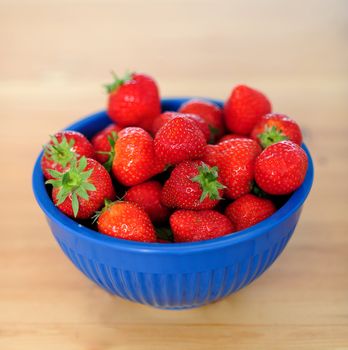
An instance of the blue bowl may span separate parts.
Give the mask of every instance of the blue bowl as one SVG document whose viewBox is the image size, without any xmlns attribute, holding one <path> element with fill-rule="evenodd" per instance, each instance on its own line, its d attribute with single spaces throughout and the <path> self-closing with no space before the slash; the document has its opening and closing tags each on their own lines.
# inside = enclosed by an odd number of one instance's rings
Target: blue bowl
<svg viewBox="0 0 348 350">
<path fill-rule="evenodd" d="M 132 301 L 166 309 L 182 309 L 196 307 L 217 301 L 244 287 L 261 275 L 276 259 L 283 250 L 293 233 L 299 219 L 303 203 L 310 191 L 313 180 L 313 164 L 308 150 L 305 145 L 303 147 L 309 157 L 309 166 L 304 183 L 275 214 L 253 227 L 219 238 L 200 242 L 173 244 L 145 243 L 135 242 L 108 237 L 81 225 L 63 214 L 53 204 L 44 184 L 44 178 L 40 166 L 41 152 L 34 167 L 32 182 L 34 194 L 38 203 L 45 214 L 52 233 L 63 251 L 76 267 L 90 279 L 110 293 Z M 111 122 L 104 111 L 85 118 L 71 125 L 67 129 L 80 131 L 89 138 Z M 189 98 L 168 98 L 162 100 L 162 110 L 176 110 Z M 221 101 L 212 100 L 222 106 Z"/>
</svg>

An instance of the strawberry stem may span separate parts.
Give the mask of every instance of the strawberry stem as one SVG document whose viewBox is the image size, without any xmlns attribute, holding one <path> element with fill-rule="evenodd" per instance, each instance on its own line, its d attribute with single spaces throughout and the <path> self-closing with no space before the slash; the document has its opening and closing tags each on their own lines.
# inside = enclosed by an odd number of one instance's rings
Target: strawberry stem
<svg viewBox="0 0 348 350">
<path fill-rule="evenodd" d="M 54 187 L 59 189 L 57 196 L 57 206 L 63 203 L 69 195 L 71 195 L 72 207 L 75 218 L 78 214 L 79 208 L 79 202 L 78 197 L 88 200 L 89 196 L 87 191 L 97 191 L 94 185 L 88 181 L 94 169 L 87 170 L 89 171 L 84 171 L 87 165 L 87 161 L 86 157 L 82 157 L 78 162 L 75 158 L 70 162 L 70 168 L 64 172 L 60 172 L 53 170 L 48 170 L 51 175 L 53 179 L 46 181 L 46 184 L 50 184 Z"/>
<path fill-rule="evenodd" d="M 69 139 L 69 143 L 64 135 L 59 143 L 58 139 L 54 136 L 50 136 L 51 138 L 51 143 L 47 144 L 44 148 L 44 154 L 47 159 L 51 160 L 56 163 L 62 165 L 63 168 L 67 166 L 75 157 L 76 159 L 76 153 L 72 151 L 72 149 L 75 143 L 75 139 Z"/>
<path fill-rule="evenodd" d="M 115 91 L 122 85 L 126 82 L 132 79 L 133 73 L 127 72 L 123 78 L 119 78 L 116 74 L 115 72 L 111 71 L 111 75 L 113 76 L 113 80 L 112 82 L 108 84 L 104 84 L 106 91 L 109 94 Z"/>
<path fill-rule="evenodd" d="M 196 182 L 200 184 L 202 191 L 201 197 L 200 198 L 200 202 L 203 202 L 208 195 L 211 200 L 218 200 L 222 199 L 219 194 L 219 190 L 227 187 L 218 181 L 218 167 L 214 166 L 215 167 L 210 167 L 206 164 L 202 162 L 202 165 L 197 167 L 199 174 L 191 179 L 192 182 Z"/>
<path fill-rule="evenodd" d="M 100 151 L 96 152 L 96 153 L 108 155 L 108 157 L 107 161 L 103 163 L 103 165 L 108 172 L 110 172 L 112 167 L 113 161 L 115 157 L 115 144 L 118 138 L 118 136 L 116 132 L 114 131 L 112 131 L 110 135 L 107 136 L 108 141 L 110 145 L 110 151 L 106 152 Z"/>
<path fill-rule="evenodd" d="M 108 199 L 105 199 L 104 202 L 104 207 L 100 210 L 95 212 L 95 213 L 92 217 L 92 224 L 93 224 L 99 219 L 100 215 L 110 208 L 116 201 L 114 201 L 114 202 Z"/>
<path fill-rule="evenodd" d="M 275 126 L 270 127 L 266 126 L 264 129 L 264 132 L 257 135 L 260 141 L 262 147 L 265 148 L 275 143 L 285 140 L 289 139 L 288 138 L 282 131 Z"/>
</svg>

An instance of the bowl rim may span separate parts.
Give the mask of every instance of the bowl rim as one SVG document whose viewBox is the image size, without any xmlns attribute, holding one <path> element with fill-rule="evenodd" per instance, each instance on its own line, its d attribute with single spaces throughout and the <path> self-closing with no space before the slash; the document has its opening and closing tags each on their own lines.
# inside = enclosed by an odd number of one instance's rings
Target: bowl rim
<svg viewBox="0 0 348 350">
<path fill-rule="evenodd" d="M 82 225 L 64 214 L 54 205 L 46 190 L 43 175 L 41 168 L 41 159 L 44 151 L 41 151 L 36 160 L 32 175 L 32 187 L 37 202 L 42 210 L 48 218 L 83 240 L 87 240 L 94 244 L 106 245 L 110 248 L 121 249 L 127 251 L 161 254 L 182 254 L 200 252 L 203 250 L 209 250 L 214 249 L 228 245 L 238 244 L 248 240 L 254 239 L 261 235 L 266 233 L 271 229 L 287 219 L 299 209 L 306 199 L 311 189 L 313 183 L 314 173 L 313 162 L 309 151 L 305 144 L 301 144 L 308 157 L 308 167 L 305 179 L 303 183 L 290 197 L 284 205 L 268 218 L 253 226 L 243 230 L 220 237 L 208 240 L 195 242 L 169 244 L 136 242 L 107 236 Z M 105 116 L 104 110 L 80 119 L 64 128 L 64 130 L 73 129 L 77 130 Z M 182 103 L 188 100 L 196 97 L 171 97 L 161 99 L 161 103 Z M 222 105 L 222 101 L 214 99 L 197 97 L 212 102 Z"/>
</svg>

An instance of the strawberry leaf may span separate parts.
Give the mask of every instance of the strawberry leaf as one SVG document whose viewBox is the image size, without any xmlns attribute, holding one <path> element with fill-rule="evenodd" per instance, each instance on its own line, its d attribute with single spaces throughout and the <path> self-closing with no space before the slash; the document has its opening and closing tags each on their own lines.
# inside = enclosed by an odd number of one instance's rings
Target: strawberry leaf
<svg viewBox="0 0 348 350">
<path fill-rule="evenodd" d="M 71 195 L 71 205 L 75 218 L 78 214 L 79 208 L 79 197 L 85 200 L 89 199 L 88 191 L 96 191 L 96 187 L 93 183 L 89 182 L 90 177 L 93 172 L 94 168 L 84 171 L 87 166 L 87 161 L 86 157 L 82 157 L 78 162 L 75 158 L 71 161 L 70 166 L 65 172 L 61 173 L 52 169 L 51 174 L 57 178 L 46 181 L 46 184 L 51 184 L 53 187 L 58 188 L 58 192 L 56 196 L 57 200 L 56 205 L 59 206 L 66 200 L 69 195 Z"/>
<path fill-rule="evenodd" d="M 115 156 L 115 145 L 118 138 L 117 132 L 113 131 L 110 133 L 112 134 L 107 136 L 108 141 L 110 145 L 110 151 L 108 152 L 97 152 L 99 153 L 108 155 L 108 157 L 107 161 L 103 163 L 103 165 L 108 172 L 110 172 L 112 168 L 112 166 Z"/>
<path fill-rule="evenodd" d="M 131 80 L 133 73 L 127 72 L 124 77 L 125 78 L 120 78 L 114 73 L 116 72 L 111 71 L 111 75 L 113 76 L 113 80 L 112 82 L 108 84 L 104 84 L 106 91 L 109 94 L 115 91 L 122 85 L 126 82 L 130 80 Z"/>
<path fill-rule="evenodd" d="M 159 228 L 155 228 L 155 230 L 157 238 L 171 242 L 174 242 L 174 235 L 171 229 L 167 227 L 157 227 Z"/>
<path fill-rule="evenodd" d="M 44 153 L 45 157 L 55 163 L 60 164 L 64 168 L 74 159 L 76 158 L 76 153 L 72 149 L 75 143 L 75 139 L 72 139 L 68 142 L 65 136 L 63 136 L 60 142 L 58 140 L 56 136 L 51 136 L 51 143 L 47 144 L 44 148 Z"/>
<path fill-rule="evenodd" d="M 76 217 L 78 213 L 79 209 L 79 202 L 77 198 L 77 194 L 78 193 L 74 192 L 72 194 L 72 207 L 74 215 L 74 217 Z"/>
<path fill-rule="evenodd" d="M 201 197 L 200 198 L 200 202 L 203 202 L 208 196 L 212 200 L 221 200 L 222 198 L 220 197 L 219 190 L 226 188 L 226 187 L 218 181 L 218 169 L 216 166 L 210 167 L 206 164 L 202 162 L 202 165 L 197 167 L 198 171 L 198 175 L 190 179 L 192 182 L 196 182 L 200 184 L 202 191 Z"/>
<path fill-rule="evenodd" d="M 288 138 L 281 130 L 274 126 L 270 127 L 266 126 L 264 129 L 264 132 L 257 135 L 260 141 L 262 147 L 265 148 L 275 143 L 285 140 L 289 139 Z"/>
</svg>

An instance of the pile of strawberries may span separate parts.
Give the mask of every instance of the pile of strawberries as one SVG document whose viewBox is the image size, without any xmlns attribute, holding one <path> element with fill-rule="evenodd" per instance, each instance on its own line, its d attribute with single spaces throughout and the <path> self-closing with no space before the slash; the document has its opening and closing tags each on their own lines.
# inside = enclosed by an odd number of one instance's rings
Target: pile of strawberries
<svg viewBox="0 0 348 350">
<path fill-rule="evenodd" d="M 146 242 L 189 242 L 215 238 L 247 228 L 265 219 L 274 213 L 284 197 L 300 187 L 305 178 L 308 162 L 306 154 L 300 146 L 302 142 L 301 130 L 295 121 L 283 114 L 271 113 L 271 104 L 264 94 L 244 85 L 239 85 L 233 89 L 223 109 L 211 102 L 199 99 L 188 100 L 177 111 L 166 111 L 161 114 L 159 91 L 155 81 L 147 75 L 133 73 L 120 80 L 115 76 L 114 83 L 107 85 L 108 97 L 108 114 L 113 123 L 89 140 L 79 132 L 65 131 L 56 133 L 45 147 L 41 165 L 47 184 L 52 185 L 52 201 L 65 214 L 95 227 L 100 233 L 123 239 Z"/>
</svg>

